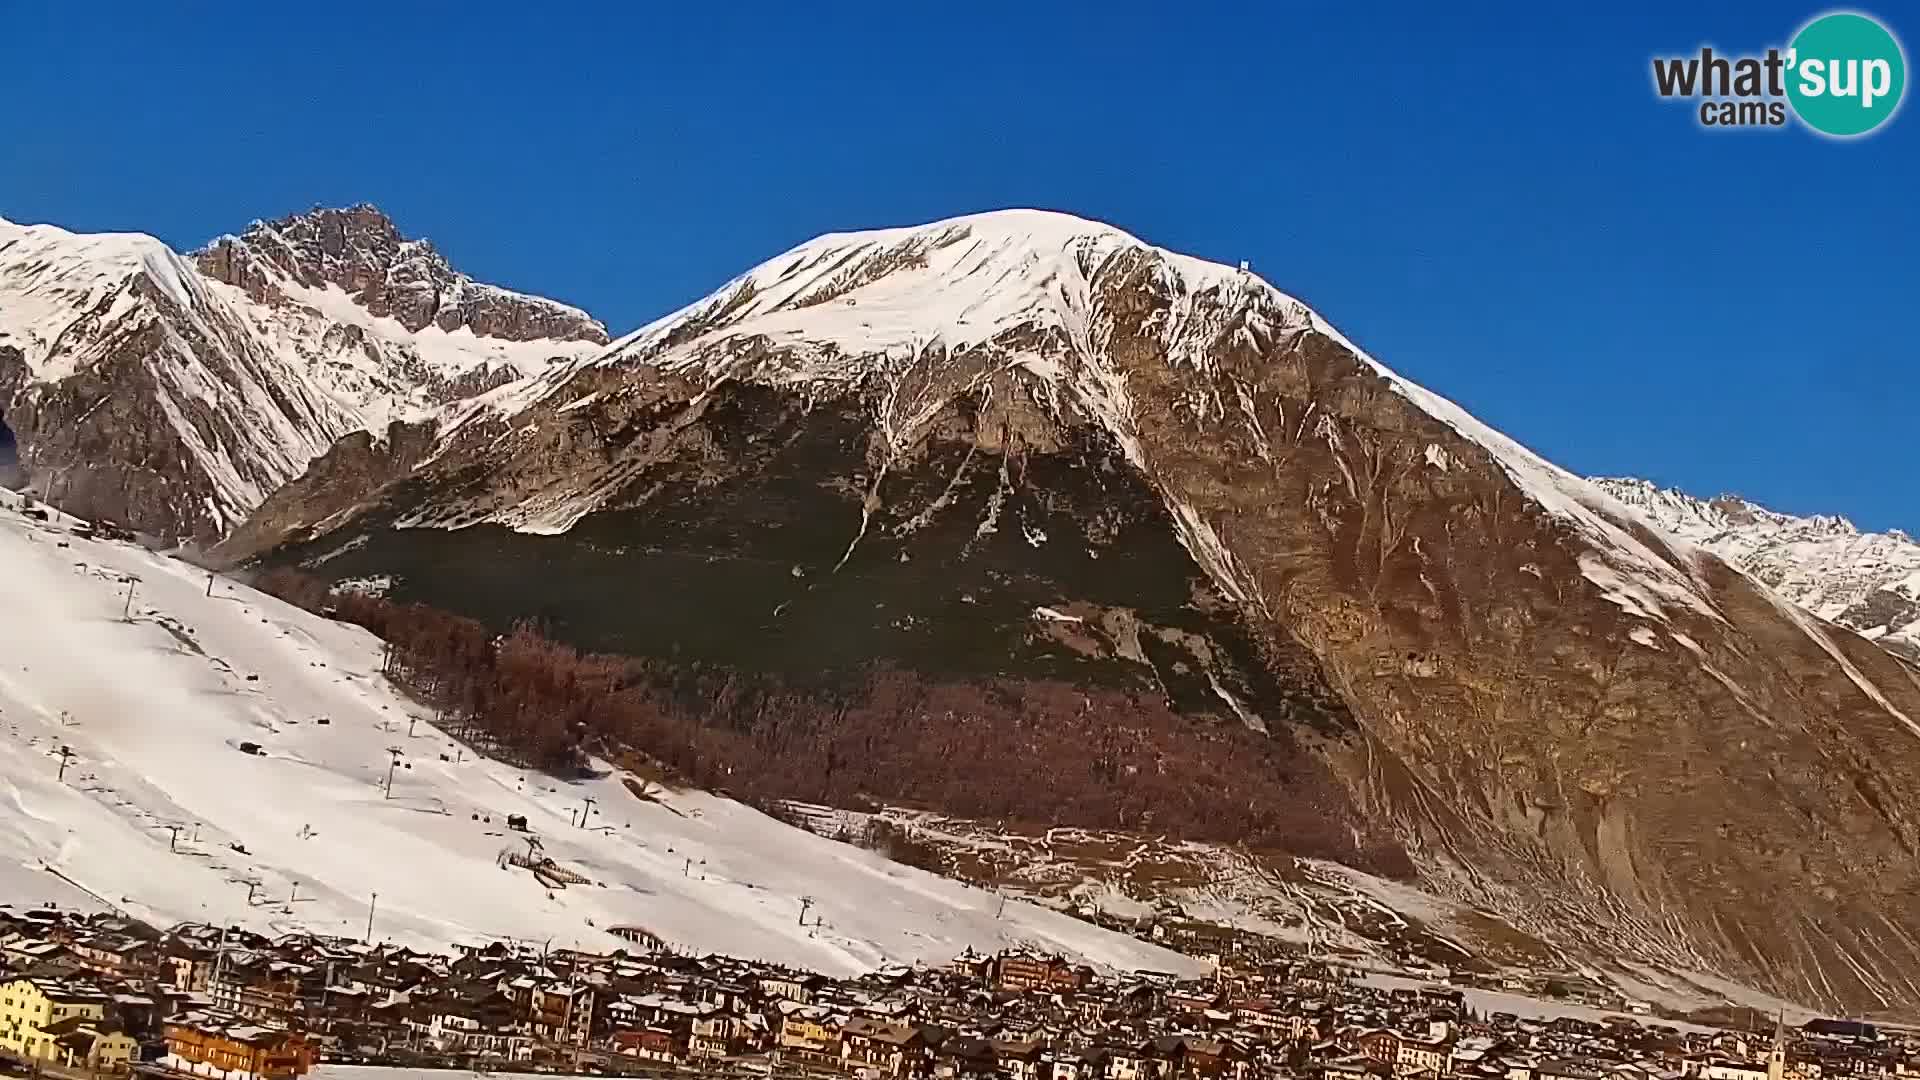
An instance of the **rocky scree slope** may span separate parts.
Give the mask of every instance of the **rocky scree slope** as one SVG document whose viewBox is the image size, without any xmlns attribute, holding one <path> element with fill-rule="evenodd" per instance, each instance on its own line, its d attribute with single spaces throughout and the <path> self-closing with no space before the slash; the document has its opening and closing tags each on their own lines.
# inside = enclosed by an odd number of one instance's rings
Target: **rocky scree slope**
<svg viewBox="0 0 1920 1080">
<path fill-rule="evenodd" d="M 592 358 L 558 366 L 460 405 L 397 459 L 357 443 L 281 491 L 226 550 L 235 559 L 265 551 L 334 577 L 390 575 L 396 593 L 498 619 L 509 606 L 595 647 L 684 650 L 739 664 L 821 663 L 837 651 L 920 664 L 1054 664 L 1166 682 L 1169 698 L 1257 729 L 1302 732 L 1375 819 L 1392 822 L 1416 853 L 1426 885 L 1499 912 L 1575 953 L 1720 972 L 1808 1002 L 1855 1011 L 1908 1010 L 1919 1000 L 1920 676 L 1863 637 L 1810 616 L 1708 552 L 1661 534 L 1600 487 L 1562 471 L 1370 358 L 1305 306 L 1250 274 L 1159 250 L 1111 228 L 1060 215 L 1014 210 L 899 230 L 826 236 L 788 252 Z"/>
<path fill-rule="evenodd" d="M 180 256 L 152 237 L 135 234 L 84 234 L 0 221 L 0 418 L 17 436 L 24 480 L 77 514 L 115 520 L 164 538 L 214 541 L 243 520 L 261 501 L 351 431 L 376 430 L 539 371 L 553 360 L 590 355 L 607 339 L 599 324 L 565 305 L 476 283 L 456 273 L 424 242 L 405 241 L 379 211 L 364 206 L 261 223 L 194 256 Z"/>
</svg>

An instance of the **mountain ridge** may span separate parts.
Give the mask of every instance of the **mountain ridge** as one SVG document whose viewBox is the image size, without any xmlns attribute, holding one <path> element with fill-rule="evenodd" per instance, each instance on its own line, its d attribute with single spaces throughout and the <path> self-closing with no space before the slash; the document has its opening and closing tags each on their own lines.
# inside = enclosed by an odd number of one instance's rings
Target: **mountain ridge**
<svg viewBox="0 0 1920 1080">
<path fill-rule="evenodd" d="M 1823 620 L 1854 630 L 1910 661 L 1920 661 L 1920 545 L 1905 531 L 1863 532 L 1844 516 L 1819 514 L 1802 516 L 1780 513 L 1731 493 L 1703 500 L 1681 491 L 1630 478 L 1596 478 L 1594 482 L 1665 532 L 1709 550 Z"/>
<path fill-rule="evenodd" d="M 347 292 L 374 317 L 390 316 L 412 332 L 431 325 L 450 332 L 466 327 L 477 336 L 524 340 L 536 337 L 607 344 L 607 328 L 581 309 L 551 299 L 483 283 L 455 270 L 428 240 L 407 240 L 390 217 L 373 204 L 365 202 L 342 208 L 319 207 L 271 221 L 255 220 L 243 233 L 222 235 L 192 254 L 195 264 L 209 276 L 243 289 L 258 302 L 284 299 L 288 280 L 309 288 L 331 284 Z"/>
<path fill-rule="evenodd" d="M 237 526 L 263 499 L 348 433 L 415 418 L 538 370 L 553 359 L 598 349 L 605 330 L 575 308 L 477 283 L 453 270 L 429 246 L 403 240 L 383 214 L 363 208 L 296 215 L 278 222 L 313 241 L 302 251 L 332 262 L 317 266 L 254 256 L 257 229 L 195 256 L 180 255 L 145 233 L 79 234 L 52 226 L 0 222 L 0 417 L 18 437 L 21 471 L 75 509 L 167 538 L 211 542 Z M 346 229 L 328 230 L 344 214 L 375 245 L 346 245 Z M 327 275 L 360 285 L 360 303 Z M 432 317 L 421 319 L 423 287 L 432 295 Z"/>
</svg>

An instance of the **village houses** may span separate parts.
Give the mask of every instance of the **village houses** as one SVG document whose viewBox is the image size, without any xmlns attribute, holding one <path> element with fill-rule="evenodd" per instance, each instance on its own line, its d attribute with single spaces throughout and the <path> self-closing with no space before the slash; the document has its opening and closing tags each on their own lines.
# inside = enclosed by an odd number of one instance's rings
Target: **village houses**
<svg viewBox="0 0 1920 1080">
<path fill-rule="evenodd" d="M 137 1069 L 229 1080 L 296 1080 L 322 1061 L 612 1075 L 667 1070 L 792 1073 L 857 1080 L 1738 1080 L 1901 1080 L 1920 1076 L 1920 1046 L 1857 1021 L 1820 1020 L 1770 1031 L 1717 1031 L 1642 1021 L 1620 1006 L 1603 1021 L 1483 1010 L 1462 986 L 1374 984 L 1326 960 L 1225 953 L 1208 978 L 1105 972 L 1031 950 L 960 953 L 938 967 L 891 965 L 858 977 L 837 979 L 742 959 L 681 954 L 640 933 L 633 949 L 597 954 L 485 941 L 445 955 L 306 933 L 275 937 L 190 923 L 158 932 L 121 917 L 0 909 L 0 1056 L 107 1074 Z M 1564 975 L 1556 990 L 1604 1008 L 1603 990 Z"/>
</svg>

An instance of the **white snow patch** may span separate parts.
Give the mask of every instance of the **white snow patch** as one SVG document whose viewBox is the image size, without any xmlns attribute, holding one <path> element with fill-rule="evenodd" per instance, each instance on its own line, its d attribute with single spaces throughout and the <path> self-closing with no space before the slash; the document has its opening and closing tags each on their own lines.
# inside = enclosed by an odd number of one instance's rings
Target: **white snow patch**
<svg viewBox="0 0 1920 1080">
<path fill-rule="evenodd" d="M 1564 1016 L 1599 1023 L 1611 1018 L 1625 1018 L 1639 1023 L 1645 1019 L 1622 1012 L 1557 1001 L 1546 1001 L 1522 995 L 1467 986 L 1455 987 L 1460 990 L 1470 1006 L 1481 1013 L 1506 1012 L 1518 1017 L 1545 1019 Z M 1359 980 L 1366 985 L 1388 989 L 1417 988 L 1428 985 L 1418 980 L 1384 973 L 1369 972 Z M 1721 1034 L 1720 1029 L 1679 1021 L 1661 1020 L 1662 1024 L 1680 1031 L 1703 1034 Z"/>
<path fill-rule="evenodd" d="M 338 593 L 376 597 L 386 596 L 396 582 L 390 574 L 364 577 L 344 579 L 334 585 L 332 591 Z"/>
<path fill-rule="evenodd" d="M 97 317 L 101 321 L 111 320 L 142 303 L 132 290 L 133 278 L 144 276 L 187 315 L 194 311 L 196 272 L 155 237 L 133 233 L 76 234 L 52 225 L 21 226 L 0 218 L 0 342 L 20 348 L 24 362 L 37 380 L 51 381 L 67 377 L 84 365 L 90 354 L 60 345 L 72 327 Z"/>
<path fill-rule="evenodd" d="M 1590 554 L 1583 554 L 1579 560 L 1582 576 L 1600 588 L 1603 598 L 1613 603 L 1629 614 L 1644 619 L 1665 622 L 1664 610 L 1651 592 L 1643 587 L 1641 581 L 1622 574 L 1612 565 Z"/>
</svg>

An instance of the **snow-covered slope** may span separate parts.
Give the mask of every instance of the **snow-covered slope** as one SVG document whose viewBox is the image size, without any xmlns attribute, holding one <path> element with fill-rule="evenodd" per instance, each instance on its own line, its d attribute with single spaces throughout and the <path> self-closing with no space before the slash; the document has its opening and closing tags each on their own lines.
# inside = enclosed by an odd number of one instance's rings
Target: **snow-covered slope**
<svg viewBox="0 0 1920 1080">
<path fill-rule="evenodd" d="M 789 827 L 726 799 L 690 792 L 639 799 L 617 775 L 569 783 L 471 757 L 377 676 L 380 643 L 363 632 L 318 618 L 225 580 L 136 547 L 76 537 L 67 518 L 45 525 L 22 516 L 17 495 L 0 493 L 0 770 L 0 798 L 9 825 L 0 835 L 0 882 L 17 901 L 75 897 L 75 885 L 129 911 L 158 920 L 231 920 L 270 932 L 300 927 L 357 936 L 375 892 L 377 935 L 432 946 L 496 936 L 615 947 L 607 928 L 637 925 L 685 947 L 764 957 L 831 972 L 854 972 L 888 961 L 944 961 L 960 950 L 1030 943 L 1117 967 L 1195 971 L 1192 961 L 1049 911 L 999 898 Z M 526 815 L 548 858 L 594 883 L 552 889 L 499 858 L 530 851 L 525 835 L 503 828 L 509 814 Z M 592 798 L 589 829 L 569 821 Z M 391 747 L 402 762 L 385 797 Z M 59 779 L 61 746 L 73 751 L 64 780 Z"/>
<path fill-rule="evenodd" d="M 93 325 L 112 322 L 135 309 L 141 298 L 126 284 L 138 275 L 152 282 L 175 307 L 187 312 L 207 299 L 192 265 L 153 237 L 130 233 L 75 234 L 51 225 L 21 226 L 0 218 L 0 332 L 0 340 L 20 348 L 34 378 L 53 382 L 72 374 L 88 358 L 74 343 Z"/>
<path fill-rule="evenodd" d="M 1920 660 L 1920 544 L 1903 532 L 1863 533 L 1844 517 L 1821 515 L 1806 517 L 1777 513 L 1731 494 L 1705 500 L 1633 478 L 1601 478 L 1593 482 L 1669 535 L 1713 552 L 1820 618 L 1853 629 L 1897 652 Z"/>
<path fill-rule="evenodd" d="M 305 280 L 297 263 L 246 261 L 245 289 L 208 273 L 245 261 L 245 237 L 224 242 L 223 259 L 182 257 L 153 237 L 137 234 L 77 234 L 49 225 L 20 226 L 0 219 L 0 413 L 19 437 L 24 470 L 57 501 L 168 535 L 211 537 L 223 533 L 348 432 L 384 428 L 537 371 L 551 361 L 593 354 L 605 336 L 595 323 L 564 305 L 484 286 L 450 273 L 420 283 L 439 311 L 469 313 L 409 327 L 390 314 L 378 314 L 329 279 Z M 368 263 L 358 273 L 393 270 Z"/>
</svg>

